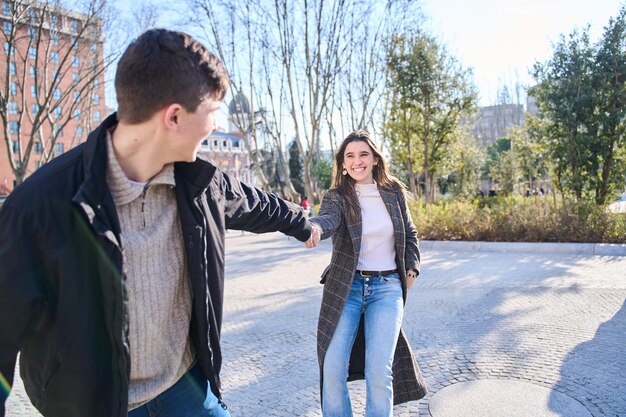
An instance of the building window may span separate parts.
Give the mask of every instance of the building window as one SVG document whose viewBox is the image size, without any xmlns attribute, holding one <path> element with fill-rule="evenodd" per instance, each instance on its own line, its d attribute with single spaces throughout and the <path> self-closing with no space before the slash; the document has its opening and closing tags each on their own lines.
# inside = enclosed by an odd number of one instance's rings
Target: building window
<svg viewBox="0 0 626 417">
<path fill-rule="evenodd" d="M 17 95 L 17 84 L 15 82 L 11 82 L 10 87 L 10 92 L 13 96 Z"/>
<path fill-rule="evenodd" d="M 94 81 L 94 88 L 99 88 L 100 84 L 100 81 L 97 77 Z"/>
<path fill-rule="evenodd" d="M 80 42 L 79 42 L 78 38 L 74 37 L 73 36 L 71 40 L 72 42 L 72 49 L 77 50 L 78 50 Z"/>
<path fill-rule="evenodd" d="M 62 107 L 56 107 L 53 112 L 54 116 L 55 114 L 56 119 L 58 119 L 62 117 Z"/>
<path fill-rule="evenodd" d="M 73 57 L 72 55 L 72 67 L 77 68 L 79 67 L 80 61 L 79 56 L 74 55 Z"/>
<path fill-rule="evenodd" d="M 36 68 L 34 65 L 30 65 L 29 72 L 30 77 L 35 78 L 37 69 Z"/>
<path fill-rule="evenodd" d="M 58 125 L 54 127 L 54 130 L 55 136 L 60 137 L 64 136 L 63 135 L 63 131 L 62 126 Z M 61 152 L 56 152 L 59 153 L 57 154 L 63 153 L 63 145 L 60 143 L 59 142 L 55 147 L 57 150 L 58 151 L 59 148 L 58 147 L 59 144 L 61 145 Z"/>
<path fill-rule="evenodd" d="M 76 108 L 73 113 L 73 117 L 77 119 L 80 118 L 81 114 L 81 110 L 80 108 Z"/>
<path fill-rule="evenodd" d="M 99 95 L 97 94 L 93 94 L 93 104 L 98 105 L 99 103 Z"/>
<path fill-rule="evenodd" d="M 83 128 L 80 126 L 79 125 L 76 129 L 76 135 L 75 133 L 76 138 L 81 139 L 82 139 L 83 133 Z"/>
<path fill-rule="evenodd" d="M 8 36 L 12 31 L 12 23 L 10 22 L 5 21 L 4 23 L 3 21 L 3 29 L 5 36 Z"/>
<path fill-rule="evenodd" d="M 57 29 L 58 27 L 58 18 L 56 15 L 52 14 L 50 16 L 50 24 L 52 28 Z"/>
<path fill-rule="evenodd" d="M 50 34 L 50 38 L 51 42 L 52 45 L 57 46 L 59 43 L 59 37 L 58 33 L 54 32 Z"/>
<path fill-rule="evenodd" d="M 20 148 L 20 145 L 19 141 L 15 140 L 13 140 L 12 143 L 12 147 L 13 153 L 18 153 Z"/>
<path fill-rule="evenodd" d="M 94 111 L 93 115 L 94 121 L 100 121 L 100 111 Z"/>
<path fill-rule="evenodd" d="M 70 22 L 70 28 L 71 32 L 76 33 L 77 33 L 79 29 L 78 22 L 77 20 L 71 19 Z"/>
<path fill-rule="evenodd" d="M 91 50 L 93 53 L 97 53 L 98 49 L 98 47 L 96 43 L 93 43 L 91 46 Z"/>
<path fill-rule="evenodd" d="M 2 13 L 5 15 L 11 15 L 12 13 L 11 3 L 7 1 L 4 1 L 2 7 Z"/>
<path fill-rule="evenodd" d="M 52 51 L 51 54 L 50 59 L 53 64 L 58 65 L 59 61 L 59 55 L 57 51 Z"/>
<path fill-rule="evenodd" d="M 10 45 L 8 41 L 5 41 L 4 43 L 4 47 L 5 53 L 6 55 L 10 55 L 9 54 Z"/>
<path fill-rule="evenodd" d="M 35 103 L 31 105 L 31 113 L 33 116 L 37 114 L 39 111 L 39 105 Z"/>
<path fill-rule="evenodd" d="M 53 91 L 53 98 L 57 100 L 61 99 L 61 92 L 59 88 L 55 88 Z"/>
<path fill-rule="evenodd" d="M 18 134 L 19 130 L 19 125 L 17 121 L 10 121 L 9 124 L 9 130 L 11 134 Z"/>
<path fill-rule="evenodd" d="M 16 102 L 14 101 L 9 101 L 8 104 L 8 109 L 9 113 L 14 115 L 17 114 L 18 114 L 18 107 Z"/>
<path fill-rule="evenodd" d="M 78 91 L 73 91 L 73 98 L 76 103 L 80 103 L 81 99 L 80 98 L 80 92 Z"/>
<path fill-rule="evenodd" d="M 55 152 L 58 156 L 59 155 L 63 154 L 64 150 L 64 144 L 62 143 L 56 143 L 55 146 Z M 61 132 L 62 134 L 62 130 L 60 130 Z M 63 134 L 59 135 L 62 136 L 62 135 Z"/>
<path fill-rule="evenodd" d="M 36 85 L 32 85 L 31 88 L 31 97 L 37 97 L 37 89 Z"/>
<path fill-rule="evenodd" d="M 37 48 L 33 46 L 29 47 L 29 58 L 32 59 L 36 59 L 37 57 Z"/>
<path fill-rule="evenodd" d="M 30 27 L 28 29 L 29 38 L 32 40 L 37 40 L 38 38 L 38 31 L 36 28 Z"/>
<path fill-rule="evenodd" d="M 33 8 L 29 8 L 27 11 L 27 15 L 30 20 L 30 24 L 34 24 L 38 22 L 38 12 Z"/>
<path fill-rule="evenodd" d="M 17 72 L 16 67 L 16 66 L 15 62 L 11 62 L 10 65 L 10 74 L 13 76 L 15 76 Z"/>
<path fill-rule="evenodd" d="M 35 153 L 38 154 L 42 154 L 43 152 L 43 146 L 41 142 L 35 142 Z"/>
</svg>

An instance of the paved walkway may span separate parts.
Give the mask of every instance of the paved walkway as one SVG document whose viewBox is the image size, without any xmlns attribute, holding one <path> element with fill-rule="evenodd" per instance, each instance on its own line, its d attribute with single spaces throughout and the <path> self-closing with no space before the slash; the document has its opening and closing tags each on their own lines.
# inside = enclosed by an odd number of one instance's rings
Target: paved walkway
<svg viewBox="0 0 626 417">
<path fill-rule="evenodd" d="M 431 391 L 424 400 L 395 407 L 395 416 L 444 417 L 435 413 L 446 388 L 457 389 L 472 381 L 488 381 L 491 390 L 529 383 L 542 393 L 543 408 L 563 417 L 580 417 L 555 413 L 565 396 L 581 404 L 592 416 L 626 417 L 626 257 L 571 254 L 566 251 L 499 252 L 437 248 L 424 250 L 422 275 L 409 295 L 403 324 Z M 315 346 L 315 330 L 322 288 L 317 279 L 329 260 L 330 244 L 324 241 L 317 249 L 306 250 L 303 244 L 279 234 L 254 235 L 229 232 L 227 241 L 226 307 L 223 334 L 225 400 L 230 405 L 233 417 L 290 416 L 320 416 L 318 401 L 318 375 Z M 34 416 L 18 383 L 8 403 L 7 416 Z M 355 416 L 364 415 L 364 383 L 356 382 L 351 385 Z"/>
</svg>

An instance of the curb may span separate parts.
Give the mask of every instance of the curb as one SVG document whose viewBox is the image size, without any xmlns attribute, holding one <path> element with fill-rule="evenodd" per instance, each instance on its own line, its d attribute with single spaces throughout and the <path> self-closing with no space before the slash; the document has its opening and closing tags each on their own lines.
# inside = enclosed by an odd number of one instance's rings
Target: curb
<svg viewBox="0 0 626 417">
<path fill-rule="evenodd" d="M 574 255 L 601 256 L 626 256 L 626 244 L 581 243 L 564 243 L 542 242 L 491 242 L 469 241 L 434 241 L 420 240 L 420 249 L 433 250 L 449 250 L 472 251 L 497 252 L 522 252 L 539 253 L 548 252 Z"/>
</svg>

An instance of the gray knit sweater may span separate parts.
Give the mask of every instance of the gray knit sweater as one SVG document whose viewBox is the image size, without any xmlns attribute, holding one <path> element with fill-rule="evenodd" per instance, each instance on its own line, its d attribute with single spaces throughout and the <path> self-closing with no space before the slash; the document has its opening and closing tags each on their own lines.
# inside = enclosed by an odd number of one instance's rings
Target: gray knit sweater
<svg viewBox="0 0 626 417">
<path fill-rule="evenodd" d="M 168 165 L 158 174 L 145 184 L 130 181 L 125 175 L 117 161 L 109 134 L 108 143 L 108 166 L 106 179 L 114 200 L 121 226 L 121 240 L 129 300 L 129 329 L 131 370 L 129 392 L 129 409 L 135 408 L 149 401 L 172 386 L 191 366 L 195 357 L 189 339 L 189 329 L 191 313 L 191 297 L 181 230 L 175 196 L 174 165 Z"/>
</svg>

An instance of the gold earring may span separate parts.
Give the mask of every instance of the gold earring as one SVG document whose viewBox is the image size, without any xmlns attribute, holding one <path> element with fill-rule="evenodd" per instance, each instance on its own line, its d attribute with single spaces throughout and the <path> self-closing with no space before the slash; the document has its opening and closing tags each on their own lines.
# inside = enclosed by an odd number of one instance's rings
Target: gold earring
<svg viewBox="0 0 626 417">
<path fill-rule="evenodd" d="M 347 169 L 344 168 L 342 172 L 342 173 L 344 176 L 347 175 L 348 172 Z"/>
</svg>

